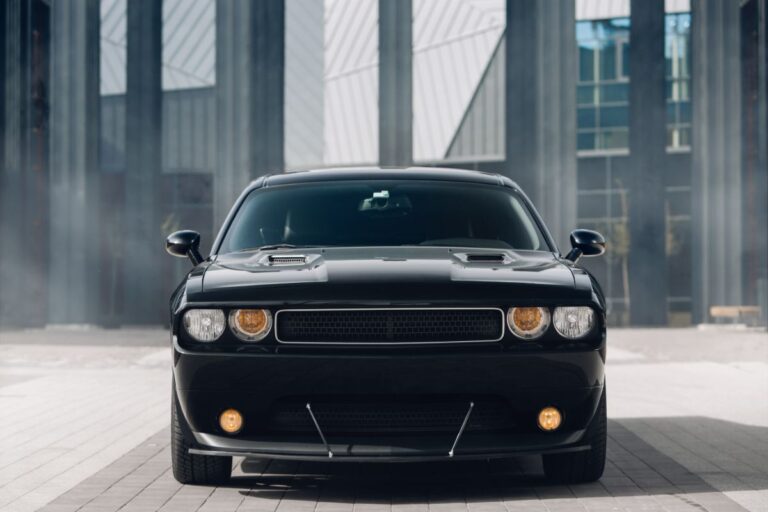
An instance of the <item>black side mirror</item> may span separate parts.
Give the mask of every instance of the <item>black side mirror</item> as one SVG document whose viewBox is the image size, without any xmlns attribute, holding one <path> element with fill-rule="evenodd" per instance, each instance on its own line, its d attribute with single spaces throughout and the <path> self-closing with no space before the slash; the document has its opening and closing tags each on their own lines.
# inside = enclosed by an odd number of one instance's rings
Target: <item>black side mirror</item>
<svg viewBox="0 0 768 512">
<path fill-rule="evenodd" d="M 605 253 L 605 239 L 601 234 L 595 231 L 583 229 L 575 229 L 570 235 L 570 240 L 572 247 L 571 251 L 564 257 L 574 263 L 582 256 L 599 256 Z"/>
<path fill-rule="evenodd" d="M 199 251 L 200 235 L 198 232 L 187 230 L 181 230 L 173 233 L 166 238 L 166 251 L 171 255 L 177 257 L 188 257 L 195 266 L 202 262 L 203 258 Z"/>
</svg>

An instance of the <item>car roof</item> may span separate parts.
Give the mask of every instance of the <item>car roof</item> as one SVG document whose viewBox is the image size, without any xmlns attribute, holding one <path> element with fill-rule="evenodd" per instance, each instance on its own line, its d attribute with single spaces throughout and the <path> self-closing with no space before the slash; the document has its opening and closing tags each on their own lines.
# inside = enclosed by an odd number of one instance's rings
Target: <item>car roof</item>
<svg viewBox="0 0 768 512">
<path fill-rule="evenodd" d="M 400 167 L 357 166 L 353 167 L 340 167 L 291 171 L 280 174 L 269 175 L 253 182 L 252 186 L 271 186 L 315 182 L 365 179 L 370 180 L 382 179 L 409 180 L 428 180 L 470 182 L 482 184 L 503 185 L 515 188 L 519 188 L 512 180 L 499 174 L 464 169 L 431 167 Z"/>
</svg>

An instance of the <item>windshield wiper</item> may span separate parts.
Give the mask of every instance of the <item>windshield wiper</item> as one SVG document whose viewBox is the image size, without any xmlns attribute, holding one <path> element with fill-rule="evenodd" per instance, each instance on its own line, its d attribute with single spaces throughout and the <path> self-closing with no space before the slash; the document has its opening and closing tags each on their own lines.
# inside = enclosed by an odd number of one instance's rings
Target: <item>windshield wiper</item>
<svg viewBox="0 0 768 512">
<path fill-rule="evenodd" d="M 279 244 L 271 244 L 258 247 L 257 250 L 263 251 L 264 250 L 292 249 L 301 247 L 293 244 L 281 243 Z"/>
<path fill-rule="evenodd" d="M 301 247 L 291 244 L 270 244 L 262 246 L 254 247 L 249 247 L 237 250 L 232 252 L 238 253 L 258 251 L 265 250 L 290 249 Z"/>
</svg>

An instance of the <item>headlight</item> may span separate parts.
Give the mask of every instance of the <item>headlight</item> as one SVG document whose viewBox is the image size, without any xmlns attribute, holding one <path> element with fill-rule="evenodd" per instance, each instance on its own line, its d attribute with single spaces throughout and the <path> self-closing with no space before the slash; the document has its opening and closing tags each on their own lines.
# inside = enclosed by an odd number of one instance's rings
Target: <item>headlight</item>
<svg viewBox="0 0 768 512">
<path fill-rule="evenodd" d="M 508 309 L 507 316 L 507 321 L 509 328 L 514 335 L 523 339 L 535 339 L 542 335 L 547 329 L 550 323 L 550 314 L 548 308 L 536 307 L 514 307 Z"/>
<path fill-rule="evenodd" d="M 238 338 L 244 341 L 258 341 L 264 338 L 270 332 L 272 325 L 272 316 L 269 310 L 263 309 L 240 309 L 231 311 L 229 315 L 229 323 L 232 330 Z"/>
<path fill-rule="evenodd" d="M 211 342 L 216 340 L 222 335 L 226 323 L 223 311 L 218 309 L 191 309 L 184 314 L 183 321 L 185 329 L 195 340 L 202 342 Z"/>
<path fill-rule="evenodd" d="M 565 338 L 574 339 L 582 338 L 591 331 L 595 322 L 593 309 L 589 307 L 557 307 L 554 312 L 554 325 L 557 332 Z"/>
</svg>

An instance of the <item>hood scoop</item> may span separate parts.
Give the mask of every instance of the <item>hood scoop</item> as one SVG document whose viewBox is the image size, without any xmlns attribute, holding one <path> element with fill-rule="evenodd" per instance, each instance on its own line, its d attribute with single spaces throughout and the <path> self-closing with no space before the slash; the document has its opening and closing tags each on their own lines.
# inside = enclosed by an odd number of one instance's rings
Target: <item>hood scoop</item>
<svg viewBox="0 0 768 512">
<path fill-rule="evenodd" d="M 454 257 L 464 264 L 472 264 L 475 266 L 504 266 L 513 264 L 516 259 L 515 257 L 506 252 L 494 252 L 490 251 L 484 252 L 479 251 L 477 252 L 466 252 L 454 253 Z"/>
<path fill-rule="evenodd" d="M 483 254 L 467 254 L 465 259 L 469 262 L 494 263 L 504 263 L 506 260 L 505 255 L 500 253 L 496 254 L 490 253 L 485 253 Z"/>
<path fill-rule="evenodd" d="M 292 254 L 288 255 L 278 255 L 269 255 L 267 259 L 270 265 L 304 265 L 307 261 L 307 256 L 305 255 Z"/>
</svg>

